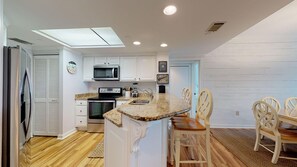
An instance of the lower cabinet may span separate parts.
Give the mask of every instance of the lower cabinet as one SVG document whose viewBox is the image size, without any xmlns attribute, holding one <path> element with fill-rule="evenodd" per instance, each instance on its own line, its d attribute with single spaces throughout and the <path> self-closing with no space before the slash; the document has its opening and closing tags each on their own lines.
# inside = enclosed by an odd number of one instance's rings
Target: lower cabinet
<svg viewBox="0 0 297 167">
<path fill-rule="evenodd" d="M 86 130 L 87 128 L 87 100 L 78 100 L 77 99 L 75 108 L 76 112 L 75 110 L 76 114 L 76 116 L 75 119 L 76 117 L 75 125 L 78 130 Z"/>
</svg>

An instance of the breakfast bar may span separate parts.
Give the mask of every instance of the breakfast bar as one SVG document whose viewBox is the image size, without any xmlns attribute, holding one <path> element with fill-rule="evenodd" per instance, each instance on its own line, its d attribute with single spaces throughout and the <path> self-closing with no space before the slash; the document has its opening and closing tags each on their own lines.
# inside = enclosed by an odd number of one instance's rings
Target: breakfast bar
<svg viewBox="0 0 297 167">
<path fill-rule="evenodd" d="M 124 104 L 104 114 L 105 121 L 104 150 L 104 156 L 105 158 L 104 163 L 105 167 L 113 167 L 117 166 L 126 167 L 167 167 L 167 134 L 168 121 L 170 117 L 187 112 L 192 108 L 184 101 L 174 96 L 167 94 L 155 94 L 154 97 L 142 97 L 130 99 Z"/>
</svg>

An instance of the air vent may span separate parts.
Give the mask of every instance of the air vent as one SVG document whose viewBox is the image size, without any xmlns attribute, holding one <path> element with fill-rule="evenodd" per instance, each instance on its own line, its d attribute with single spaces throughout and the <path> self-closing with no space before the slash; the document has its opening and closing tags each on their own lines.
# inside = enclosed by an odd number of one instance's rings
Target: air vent
<svg viewBox="0 0 297 167">
<path fill-rule="evenodd" d="M 27 41 L 22 40 L 18 38 L 7 38 L 14 41 L 15 41 L 19 43 L 32 45 L 34 43 L 31 43 Z"/>
<path fill-rule="evenodd" d="M 216 23 L 212 23 L 208 29 L 207 31 L 210 32 L 214 32 L 219 30 L 217 29 L 219 29 L 226 23 L 224 22 L 214 22 Z"/>
</svg>

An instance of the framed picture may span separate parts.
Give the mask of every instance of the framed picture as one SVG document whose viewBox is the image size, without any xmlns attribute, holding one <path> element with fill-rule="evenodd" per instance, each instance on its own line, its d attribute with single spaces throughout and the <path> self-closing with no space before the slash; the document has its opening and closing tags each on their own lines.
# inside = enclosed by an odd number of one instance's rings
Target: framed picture
<svg viewBox="0 0 297 167">
<path fill-rule="evenodd" d="M 159 61 L 158 68 L 159 72 L 167 72 L 167 61 Z"/>
<path fill-rule="evenodd" d="M 169 82 L 169 74 L 157 74 L 157 84 L 168 84 Z"/>
</svg>

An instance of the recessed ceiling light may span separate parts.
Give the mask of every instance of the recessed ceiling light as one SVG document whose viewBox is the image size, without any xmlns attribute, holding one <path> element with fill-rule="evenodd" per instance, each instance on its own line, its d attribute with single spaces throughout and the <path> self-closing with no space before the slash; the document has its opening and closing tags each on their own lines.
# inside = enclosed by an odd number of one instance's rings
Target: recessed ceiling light
<svg viewBox="0 0 297 167">
<path fill-rule="evenodd" d="M 139 46 L 137 45 L 141 45 L 141 42 L 137 41 L 134 41 L 133 44 Z"/>
<path fill-rule="evenodd" d="M 125 47 L 121 40 L 113 30 L 111 27 L 101 27 L 99 28 L 89 28 L 67 29 L 57 29 L 35 30 L 31 30 L 34 32 L 45 37 L 61 44 L 68 47 L 73 48 L 98 48 L 119 47 Z"/>
<path fill-rule="evenodd" d="M 167 47 L 168 45 L 165 43 L 163 43 L 159 46 L 163 47 Z"/>
<path fill-rule="evenodd" d="M 177 9 L 176 6 L 172 5 L 168 5 L 170 6 L 166 6 L 163 11 L 164 14 L 167 15 L 174 15 L 172 14 L 176 13 Z"/>
</svg>

